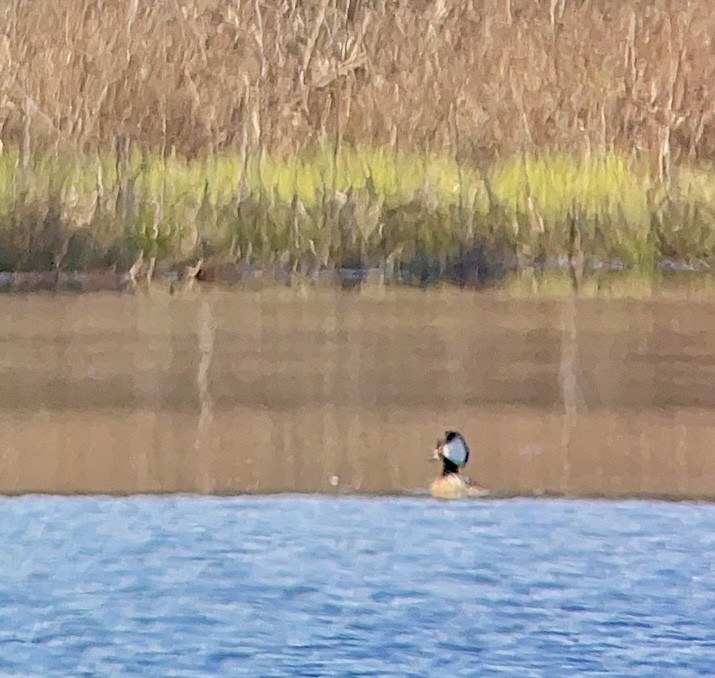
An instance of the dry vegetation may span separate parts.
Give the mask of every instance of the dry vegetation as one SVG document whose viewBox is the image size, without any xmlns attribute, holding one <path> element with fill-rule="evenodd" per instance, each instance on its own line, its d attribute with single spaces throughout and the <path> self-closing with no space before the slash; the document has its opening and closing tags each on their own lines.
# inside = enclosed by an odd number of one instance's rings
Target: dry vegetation
<svg viewBox="0 0 715 678">
<path fill-rule="evenodd" d="M 709 257 L 714 249 L 715 182 L 702 167 L 715 158 L 715 15 L 708 0 L 629 0 L 619 3 L 599 0 L 79 0 L 9 0 L 0 10 L 0 141 L 5 149 L 1 181 L 0 268 L 87 266 L 132 259 L 139 252 L 173 261 L 213 252 L 293 259 L 312 255 L 317 262 L 426 254 L 444 255 L 484 239 L 527 257 L 585 249 L 587 253 L 651 262 L 656 256 Z M 419 191 L 399 180 L 420 162 Z M 597 177 L 615 159 L 620 172 L 612 184 Z M 564 175 L 562 154 L 570 158 L 570 187 L 557 185 Z M 555 211 L 545 204 L 554 191 L 563 194 Z M 452 176 L 450 194 L 434 173 Z M 295 178 L 301 171 L 311 176 L 300 188 Z"/>
<path fill-rule="evenodd" d="M 402 150 L 459 152 L 470 162 L 531 147 L 573 151 L 603 147 L 689 160 L 715 157 L 715 44 L 715 16 L 709 1 L 638 0 L 616 3 L 599 0 L 401 0 L 291 0 L 264 2 L 212 0 L 59 0 L 50 4 L 33 0 L 4 2 L 0 89 L 0 121 L 4 143 L 59 143 L 79 152 L 110 147 L 121 133 L 141 144 L 191 154 L 241 148 L 298 151 L 326 137 L 364 145 L 397 144 Z"/>
</svg>

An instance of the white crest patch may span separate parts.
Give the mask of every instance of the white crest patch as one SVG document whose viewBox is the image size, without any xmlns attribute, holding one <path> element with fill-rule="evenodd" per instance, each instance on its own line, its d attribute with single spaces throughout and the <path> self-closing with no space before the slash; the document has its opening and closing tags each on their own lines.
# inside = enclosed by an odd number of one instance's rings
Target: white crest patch
<svg viewBox="0 0 715 678">
<path fill-rule="evenodd" d="M 457 437 L 447 443 L 443 447 L 443 456 L 451 461 L 458 466 L 465 465 L 467 458 L 467 449 L 462 438 Z"/>
</svg>

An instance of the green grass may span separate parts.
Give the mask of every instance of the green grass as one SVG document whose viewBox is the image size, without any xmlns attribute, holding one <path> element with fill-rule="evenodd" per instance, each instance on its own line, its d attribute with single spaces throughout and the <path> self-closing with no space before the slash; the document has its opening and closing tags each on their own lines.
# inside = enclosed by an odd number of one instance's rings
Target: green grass
<svg viewBox="0 0 715 678">
<path fill-rule="evenodd" d="M 566 239 L 569 210 L 578 209 L 585 226 L 586 250 L 600 256 L 618 256 L 635 263 L 649 247 L 650 218 L 647 201 L 648 180 L 638 170 L 631 167 L 621 155 L 609 154 L 602 157 L 580 158 L 562 155 L 518 158 L 496 169 L 494 179 L 495 191 L 506 203 L 510 212 L 521 216 L 519 237 L 526 240 L 530 238 L 553 255 L 563 251 Z M 534 232 L 534 219 L 544 222 L 544 232 Z"/>
<path fill-rule="evenodd" d="M 526 257 L 562 255 L 568 251 L 571 219 L 576 215 L 582 228 L 582 247 L 587 257 L 617 258 L 639 270 L 650 270 L 659 256 L 695 259 L 711 256 L 715 248 L 715 173 L 707 169 L 677 168 L 667 189 L 650 178 L 646 169 L 613 152 L 604 156 L 522 155 L 494 164 L 486 177 L 446 156 L 393 153 L 385 149 L 361 148 L 334 153 L 332 149 L 318 147 L 306 155 L 249 157 L 245 163 L 237 153 L 190 160 L 134 150 L 122 167 L 112 155 L 70 157 L 38 153 L 22 168 L 18 149 L 7 149 L 0 157 L 0 270 L 52 267 L 83 269 L 109 265 L 128 266 L 141 250 L 167 268 L 202 256 L 238 254 L 265 261 L 284 260 L 296 266 L 323 263 L 379 262 L 385 256 L 404 263 L 419 258 L 441 262 L 476 243 L 514 251 Z"/>
</svg>

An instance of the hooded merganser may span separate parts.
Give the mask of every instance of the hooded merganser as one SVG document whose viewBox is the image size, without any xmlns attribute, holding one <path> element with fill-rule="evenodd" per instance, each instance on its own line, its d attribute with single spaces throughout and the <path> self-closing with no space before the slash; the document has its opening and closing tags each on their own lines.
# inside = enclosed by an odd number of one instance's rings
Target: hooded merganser
<svg viewBox="0 0 715 678">
<path fill-rule="evenodd" d="M 483 496 L 487 491 L 475 485 L 469 478 L 465 478 L 459 475 L 459 468 L 465 466 L 469 458 L 469 447 L 461 434 L 455 431 L 446 431 L 444 439 L 438 440 L 431 460 L 442 461 L 443 466 L 441 475 L 430 484 L 430 493 L 433 497 L 443 499 L 458 499 L 470 496 Z"/>
</svg>

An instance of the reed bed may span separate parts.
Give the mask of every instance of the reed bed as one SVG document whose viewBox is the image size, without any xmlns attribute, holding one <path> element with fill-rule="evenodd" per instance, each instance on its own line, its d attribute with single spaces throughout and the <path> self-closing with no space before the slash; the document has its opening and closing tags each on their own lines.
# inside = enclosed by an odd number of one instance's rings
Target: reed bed
<svg viewBox="0 0 715 678">
<path fill-rule="evenodd" d="M 572 255 L 576 230 L 580 249 L 591 261 L 647 270 L 664 257 L 705 262 L 713 250 L 712 216 L 715 211 L 715 184 L 709 175 L 691 170 L 675 172 L 667 190 L 618 154 L 577 159 L 567 155 L 519 156 L 497 164 L 485 175 L 446 156 L 394 154 L 379 150 L 324 150 L 305 155 L 256 157 L 243 164 L 237 154 L 225 153 L 195 160 L 135 152 L 122 165 L 111 156 L 36 157 L 23 169 L 17 149 L 6 149 L 0 160 L 0 269 L 5 270 L 84 270 L 115 265 L 126 269 L 140 256 L 156 259 L 160 268 L 176 268 L 203 258 L 281 263 L 294 270 L 340 267 L 431 266 L 441 270 L 480 248 L 496 261 L 529 265 Z"/>
<path fill-rule="evenodd" d="M 114 266 L 125 270 L 141 257 L 160 269 L 179 268 L 200 258 L 279 263 L 296 272 L 331 266 L 409 270 L 422 281 L 449 272 L 486 278 L 508 268 L 532 268 L 567 261 L 573 275 L 610 264 L 649 272 L 665 259 L 707 268 L 715 250 L 715 175 L 709 163 L 715 156 L 715 62 L 711 40 L 715 19 L 706 0 L 690 2 L 631 0 L 621 3 L 514 0 L 440 0 L 431 3 L 400 0 L 289 0 L 271 2 L 63 0 L 53 4 L 16 0 L 0 10 L 0 270 L 86 270 Z"/>
</svg>

